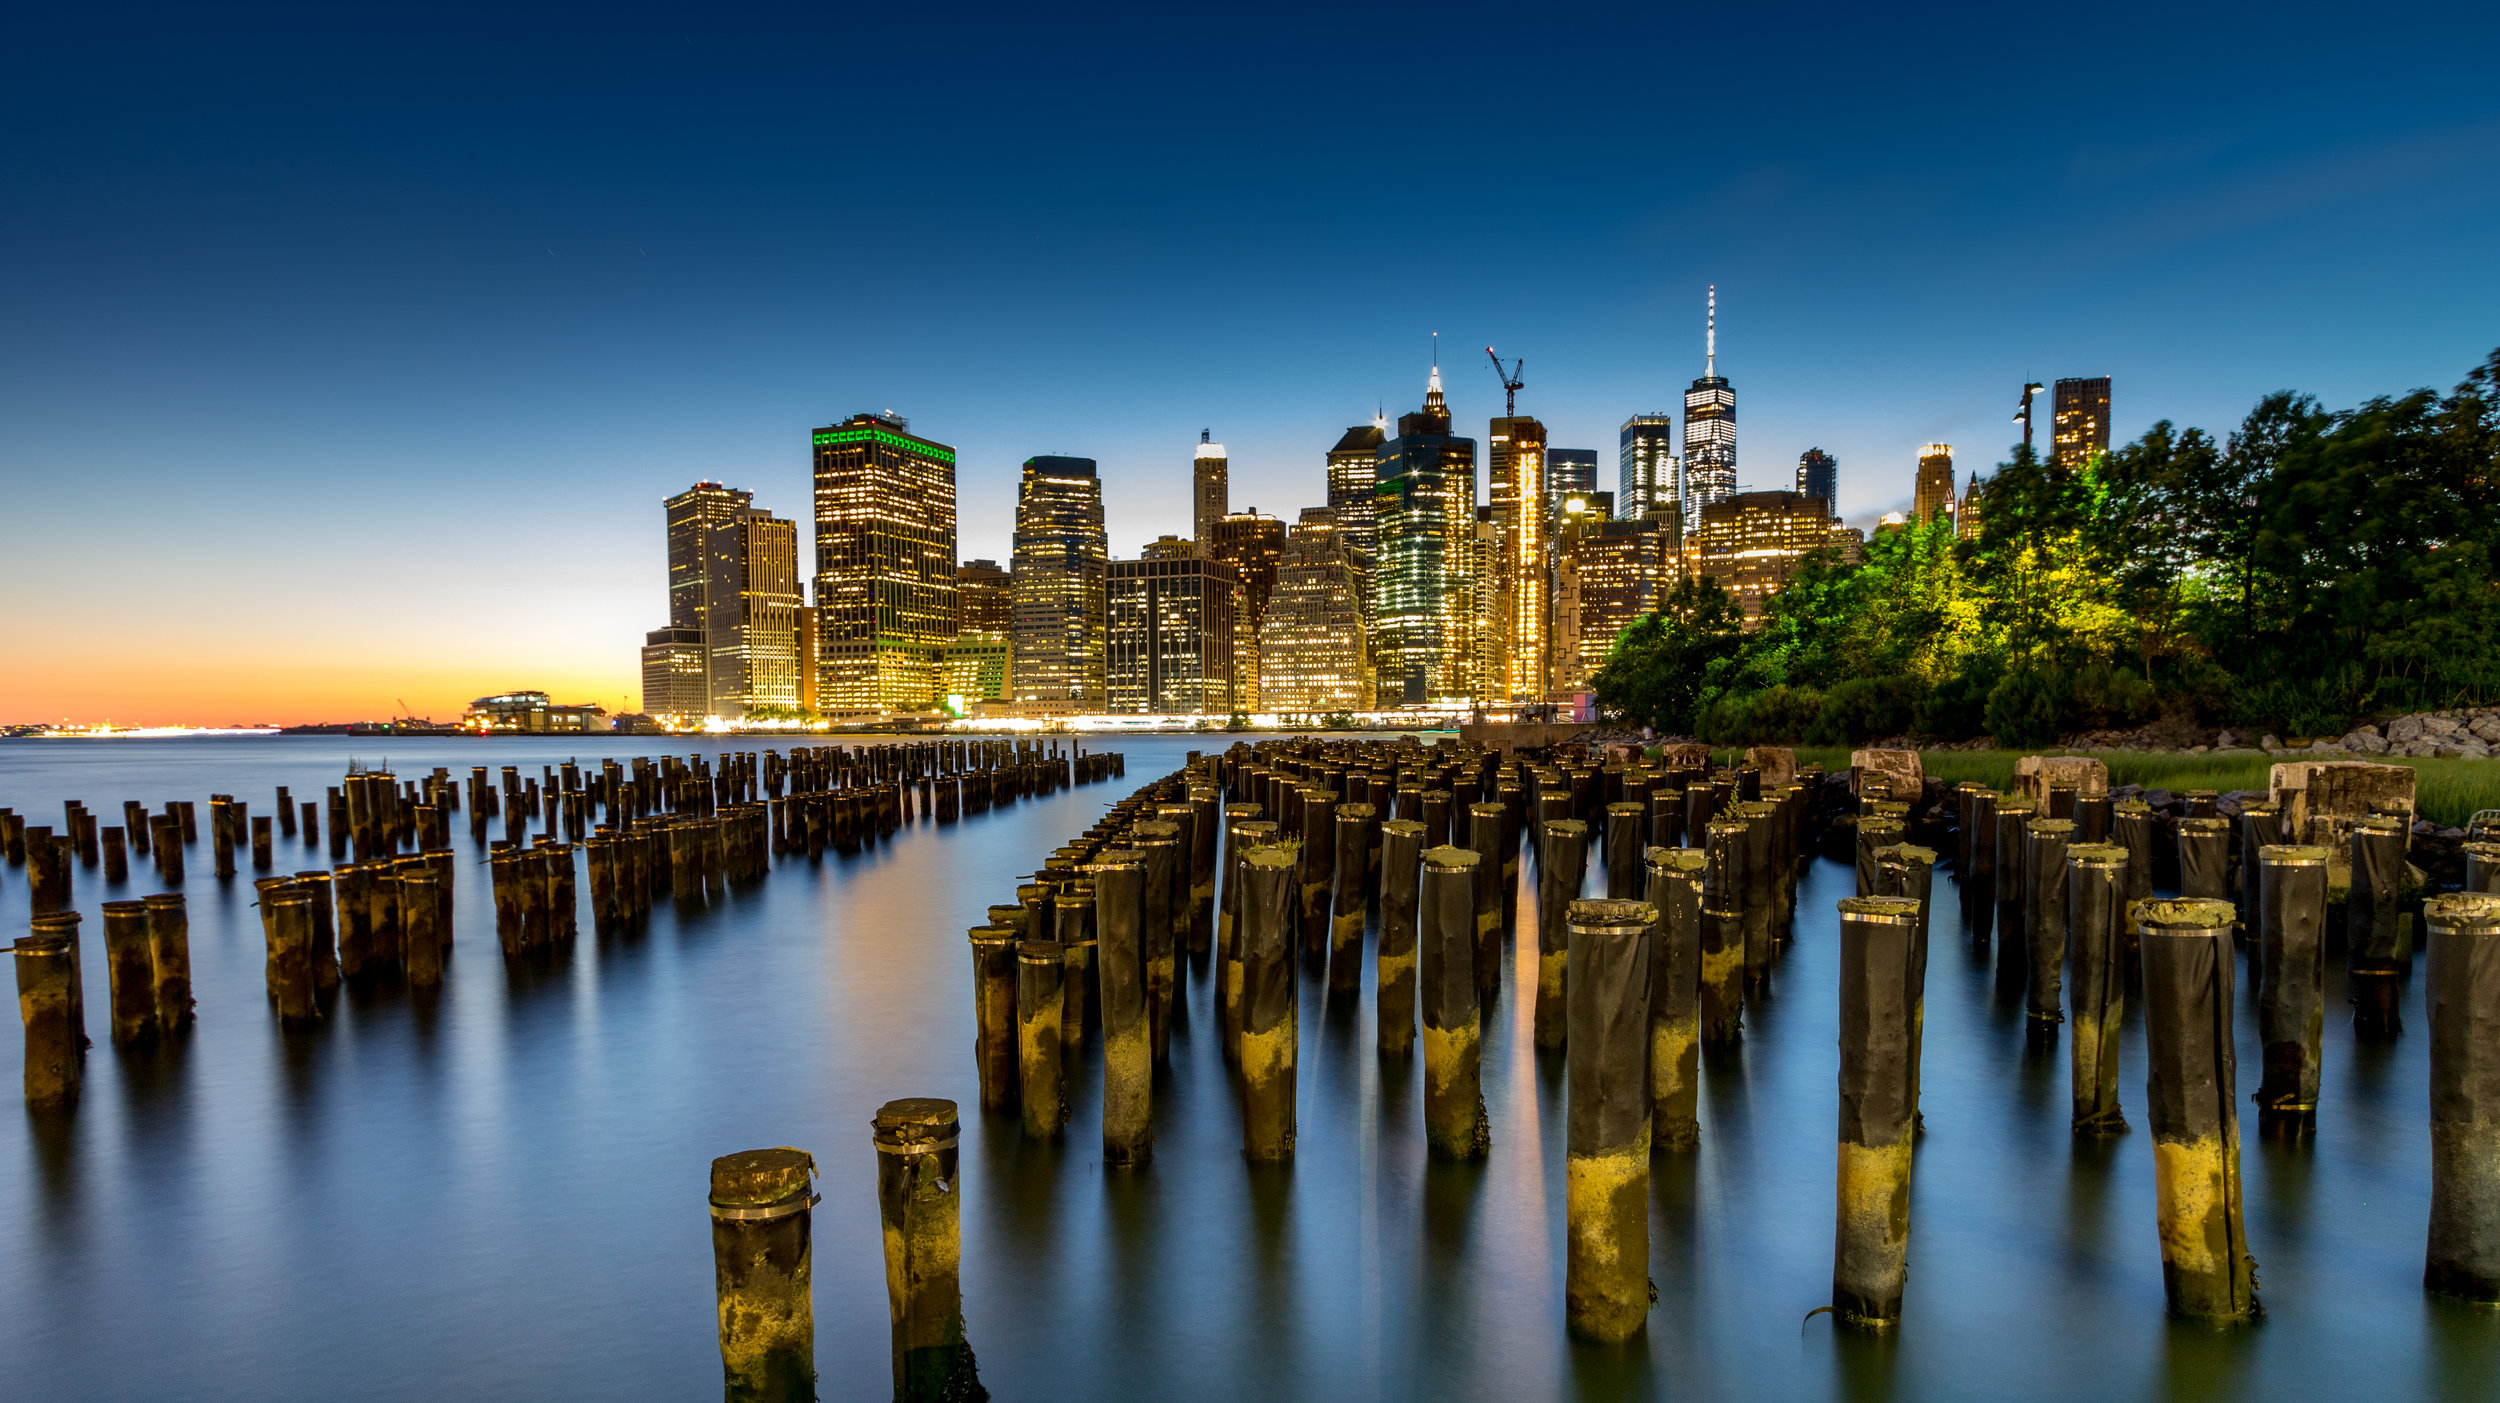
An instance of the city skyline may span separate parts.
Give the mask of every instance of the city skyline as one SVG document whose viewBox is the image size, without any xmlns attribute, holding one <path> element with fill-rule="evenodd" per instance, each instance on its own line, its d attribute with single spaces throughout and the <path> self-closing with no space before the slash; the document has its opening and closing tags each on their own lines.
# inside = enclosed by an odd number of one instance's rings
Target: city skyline
<svg viewBox="0 0 2500 1403">
<path fill-rule="evenodd" d="M 2500 273 L 2483 254 L 2500 214 L 2500 144 L 2481 62 L 2500 23 L 2488 10 L 2410 13 L 2347 32 L 2323 6 L 2161 14 L 2162 64 L 2144 63 L 2133 11 L 2079 29 L 2056 15 L 1970 17 L 1584 11 L 1513 32 L 1493 11 L 1348 15 L 1329 45 L 1211 15 L 943 26 L 935 17 L 526 10 L 484 28 L 453 12 L 203 12 L 23 11 L 12 16 L 10 189 L 28 216 L 0 230 L 12 314 L 0 332 L 1 595 L 78 602 L 3 620 L 0 718 L 220 722 L 449 714 L 470 697 L 521 686 L 619 706 L 666 592 L 657 552 L 606 548 L 647 533 L 651 502 L 701 479 L 740 484 L 812 542 L 795 436 L 864 409 L 902 413 L 958 452 L 960 557 L 1006 559 L 1019 465 L 1040 454 L 1098 462 L 1115 555 L 1191 528 L 1182 466 L 1202 428 L 1227 446 L 1233 498 L 1279 514 L 1324 501 L 1323 457 L 1348 429 L 1410 406 L 1433 333 L 1535 366 L 1519 404 L 1558 444 L 1602 450 L 1631 415 L 1674 407 L 1703 365 L 1704 289 L 1719 288 L 1719 367 L 1743 400 L 1739 489 L 1785 488 L 1809 446 L 1838 459 L 1843 520 L 1905 507 L 1915 447 L 1953 442 L 1966 476 L 2004 457 L 2010 393 L 2026 380 L 2113 377 L 2112 443 L 2165 419 L 2225 434 L 2263 393 L 2296 388 L 2336 408 L 2413 386 L 2443 388 L 2489 348 Z M 1341 91 L 1344 53 L 1402 53 L 1458 80 L 1531 70 L 1573 95 L 1490 125 L 1430 107 L 1352 113 L 1304 98 Z M 1344 192 L 1374 186 L 1419 150 L 1449 165 L 1450 214 L 1429 231 L 1345 217 Z M 820 102 L 814 55 L 850 47 L 947 59 L 944 103 L 910 62 L 858 75 L 846 103 Z M 1444 374 L 1458 432 L 1483 439 L 1502 388 L 1454 355 Z M 1667 103 L 1613 76 L 1650 50 L 1709 54 Z M 1522 221 L 1482 217 L 1502 172 L 1530 174 L 1544 192 Z M 1626 180 L 1692 149 L 1694 111 L 1709 111 L 1710 162 L 1677 179 Z M 1177 72 L 1221 99 L 1147 125 Z M 855 218 L 866 181 L 904 196 Z"/>
</svg>

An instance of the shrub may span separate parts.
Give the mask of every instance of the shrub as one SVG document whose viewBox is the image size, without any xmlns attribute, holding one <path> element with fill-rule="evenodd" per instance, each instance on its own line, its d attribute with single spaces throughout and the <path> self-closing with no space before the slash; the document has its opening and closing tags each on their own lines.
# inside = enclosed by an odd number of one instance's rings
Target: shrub
<svg viewBox="0 0 2500 1403">
<path fill-rule="evenodd" d="M 2162 698 L 2153 684 L 2131 671 L 2095 663 L 2075 671 L 2067 690 L 2062 721 L 2072 729 L 2124 729 L 2143 724 L 2159 713 Z"/>
<path fill-rule="evenodd" d="M 2063 679 L 2052 669 L 2026 664 L 2011 668 L 1990 693 L 1985 710 L 1986 729 L 2005 747 L 2025 749 L 2048 745 L 2055 740 L 2061 728 L 2065 701 Z"/>
<path fill-rule="evenodd" d="M 1695 737 L 1711 745 L 1726 746 L 1748 744 L 1752 738 L 1751 695 L 1722 694 L 1703 707 L 1695 723 Z"/>
<path fill-rule="evenodd" d="M 1805 739 L 1814 726 L 1825 705 L 1825 697 L 1814 689 L 1781 684 L 1761 691 L 1750 698 L 1747 718 L 1750 742 L 1764 744 L 1795 743 Z"/>
<path fill-rule="evenodd" d="M 1913 727 L 1919 733 L 1946 741 L 1965 740 L 1987 732 L 1986 710 L 1990 694 L 2001 679 L 2001 671 L 1992 659 L 1975 661 L 1937 685 L 1919 703 L 1913 713 Z"/>
<path fill-rule="evenodd" d="M 1898 735 L 1909 730 L 1925 690 L 1915 678 L 1897 677 L 1853 677 L 1834 686 L 1824 695 L 1822 708 L 1808 736 L 1813 743 L 1826 745 L 1853 744 L 1870 739 Z"/>
</svg>

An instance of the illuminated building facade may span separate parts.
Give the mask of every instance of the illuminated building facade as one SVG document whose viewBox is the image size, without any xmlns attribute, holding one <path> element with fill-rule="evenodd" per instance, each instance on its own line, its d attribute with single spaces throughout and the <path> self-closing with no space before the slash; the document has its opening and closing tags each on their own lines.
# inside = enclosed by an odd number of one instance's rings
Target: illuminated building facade
<svg viewBox="0 0 2500 1403">
<path fill-rule="evenodd" d="M 1169 541 L 1180 550 L 1150 548 L 1143 559 L 1110 563 L 1108 588 L 1107 709 L 1116 713 L 1225 715 L 1235 708 L 1236 644 L 1241 635 L 1240 617 L 1246 606 L 1246 590 L 1230 564 L 1198 557 L 1193 542 Z"/>
<path fill-rule="evenodd" d="M 1452 423 L 1436 366 L 1421 410 L 1399 418 L 1397 436 L 1382 443 L 1375 509 L 1380 548 L 1375 577 L 1377 695 L 1382 705 L 1411 704 L 1466 694 L 1476 629 L 1474 544 L 1476 482 L 1474 440 L 1450 434 Z"/>
<path fill-rule="evenodd" d="M 669 626 L 676 629 L 703 628 L 704 579 L 710 530 L 752 506 L 752 493 L 705 480 L 664 501 L 667 537 Z"/>
<path fill-rule="evenodd" d="M 1715 372 L 1715 286 L 1711 287 L 1707 327 L 1705 376 L 1695 380 L 1684 397 L 1684 490 L 1680 500 L 1688 527 L 1697 520 L 1697 510 L 1735 494 L 1737 483 L 1736 397 L 1729 381 Z"/>
<path fill-rule="evenodd" d="M 480 732 L 515 733 L 583 733 L 592 731 L 605 710 L 595 704 L 555 705 L 545 692 L 520 691 L 473 699 L 460 722 L 462 729 Z"/>
<path fill-rule="evenodd" d="M 1202 440 L 1195 452 L 1192 465 L 1193 538 L 1208 557 L 1213 558 L 1211 549 L 1215 528 L 1229 513 L 1229 463 L 1223 446 L 1211 442 L 1211 432 L 1202 432 Z"/>
<path fill-rule="evenodd" d="M 2053 415 L 2054 453 L 2057 466 L 2080 470 L 2094 455 L 2108 452 L 2110 437 L 2110 377 L 2060 379 L 2055 382 Z"/>
<path fill-rule="evenodd" d="M 1016 702 L 1068 702 L 1077 711 L 1100 710 L 1105 700 L 1106 593 L 1109 557 L 1100 482 L 1093 459 L 1039 455 L 1022 465 L 1012 562 L 1012 688 Z"/>
<path fill-rule="evenodd" d="M 1818 447 L 1812 447 L 1801 454 L 1797 470 L 1795 491 L 1822 500 L 1829 515 L 1837 519 L 1837 462 L 1832 455 Z"/>
<path fill-rule="evenodd" d="M 1954 470 L 1951 444 L 1930 443 L 1921 449 L 1915 481 L 1912 520 L 1922 523 L 1953 514 L 1956 506 Z"/>
<path fill-rule="evenodd" d="M 1716 580 L 1742 608 L 1748 628 L 1758 623 L 1764 603 L 1783 588 L 1806 556 L 1832 543 L 1832 525 L 1821 500 L 1790 491 L 1741 493 L 1706 505 L 1684 543 L 1687 570 Z"/>
<path fill-rule="evenodd" d="M 1633 415 L 1620 427 L 1617 500 L 1620 515 L 1626 518 L 1655 518 L 1677 513 L 1681 499 L 1680 460 L 1676 453 L 1672 415 L 1662 412 Z"/>
<path fill-rule="evenodd" d="M 959 633 L 991 632 L 1003 635 L 1011 628 L 1012 598 L 1010 573 L 989 559 L 978 559 L 959 565 L 956 572 L 960 616 Z"/>
<path fill-rule="evenodd" d="M 1548 606 L 1548 559 L 1555 502 L 1549 490 L 1546 428 L 1531 416 L 1493 418 L 1489 427 L 1488 504 L 1493 537 L 1489 579 L 1490 607 L 1477 698 L 1490 702 L 1540 700 L 1547 682 Z"/>
<path fill-rule="evenodd" d="M 815 607 L 803 605 L 796 610 L 796 674 L 798 706 L 802 711 L 813 712 L 818 710 L 820 698 L 821 662 L 818 628 L 818 613 Z"/>
<path fill-rule="evenodd" d="M 740 720 L 757 708 L 794 709 L 799 703 L 798 677 L 800 587 L 795 523 L 749 507 L 707 532 L 704 600 L 707 716 Z"/>
<path fill-rule="evenodd" d="M 700 722 L 707 713 L 706 656 L 701 628 L 672 626 L 648 632 L 642 652 L 642 711 L 668 724 L 689 725 Z"/>
<path fill-rule="evenodd" d="M 1259 635 L 1261 709 L 1270 712 L 1310 715 L 1372 709 L 1374 693 L 1369 656 L 1369 634 L 1362 605 L 1363 571 L 1330 512 L 1305 512 L 1288 539 Z"/>
<path fill-rule="evenodd" d="M 957 516 L 954 449 L 912 434 L 900 416 L 862 414 L 814 431 L 815 601 L 818 610 L 819 708 L 830 713 L 929 709 L 939 698 L 938 651 L 959 632 L 959 606 L 955 581 Z"/>
<path fill-rule="evenodd" d="M 1279 518 L 1261 513 L 1254 508 L 1226 515 L 1213 526 L 1211 541 L 1205 552 L 1207 558 L 1229 565 L 1245 590 L 1234 653 L 1236 706 L 1246 711 L 1263 708 L 1259 687 L 1258 630 L 1273 590 L 1286 539 L 1286 524 Z"/>
<path fill-rule="evenodd" d="M 1387 436 L 1385 422 L 1351 426 L 1326 456 L 1327 499 L 1344 544 L 1370 558 L 1377 557 L 1378 535 L 1374 512 L 1374 495 L 1377 487 L 1380 449 Z"/>
<path fill-rule="evenodd" d="M 940 667 L 945 698 L 951 703 L 959 700 L 967 712 L 972 702 L 1008 700 L 1010 696 L 1012 644 L 1005 630 L 968 630 L 949 642 L 941 651 Z"/>
<path fill-rule="evenodd" d="M 1598 455 L 1596 450 L 1548 448 L 1546 456 L 1549 517 L 1559 517 L 1566 497 L 1573 494 L 1587 495 L 1597 492 Z"/>
<path fill-rule="evenodd" d="M 1567 512 L 1556 546 L 1554 628 L 1551 698 L 1560 701 L 1590 690 L 1592 679 L 1623 630 L 1655 606 L 1674 571 L 1665 523 L 1655 520 L 1609 520 L 1594 511 Z"/>
</svg>

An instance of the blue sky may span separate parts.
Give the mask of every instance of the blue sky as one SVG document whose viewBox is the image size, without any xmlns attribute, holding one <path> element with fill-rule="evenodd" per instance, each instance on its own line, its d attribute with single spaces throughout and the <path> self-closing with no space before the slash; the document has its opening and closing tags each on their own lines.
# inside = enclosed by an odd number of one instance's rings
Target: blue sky
<svg viewBox="0 0 2500 1403">
<path fill-rule="evenodd" d="M 13 507 L 0 522 L 0 643 L 49 663 L 0 682 L 0 720 L 85 707 L 308 697 L 363 715 L 545 680 L 616 702 L 633 689 L 633 647 L 663 616 L 659 497 L 706 476 L 805 520 L 808 429 L 861 408 L 894 409 L 959 451 L 963 555 L 1005 557 L 1016 463 L 1052 451 L 1101 461 L 1116 552 L 1187 524 L 1186 465 L 1201 427 L 1232 450 L 1236 504 L 1287 514 L 1322 497 L 1321 456 L 1345 425 L 1414 406 L 1437 330 L 1455 414 L 1479 434 L 1501 397 L 1482 347 L 1527 359 L 1521 408 L 1611 465 L 1625 415 L 1673 405 L 1700 367 L 1704 286 L 1720 286 L 1722 370 L 1739 390 L 1741 479 L 1785 486 L 1804 447 L 1832 450 L 1851 516 L 1906 501 L 1920 443 L 1950 441 L 1965 468 L 2001 457 L 2022 381 L 2109 373 L 2122 437 L 2160 418 L 2227 429 L 2262 392 L 2298 386 L 2335 403 L 2454 380 L 2500 341 L 2500 22 L 2489 5 L 2346 7 L 1231 7 L 1139 10 L 666 6 L 20 7 L 0 23 L 0 475 Z M 192 660 L 138 693 L 148 649 Z"/>
</svg>

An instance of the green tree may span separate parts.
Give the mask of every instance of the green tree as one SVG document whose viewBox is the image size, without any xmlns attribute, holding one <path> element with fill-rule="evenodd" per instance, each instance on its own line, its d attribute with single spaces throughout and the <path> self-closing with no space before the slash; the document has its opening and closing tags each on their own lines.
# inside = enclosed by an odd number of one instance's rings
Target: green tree
<svg viewBox="0 0 2500 1403">
<path fill-rule="evenodd" d="M 1691 733 L 1702 710 L 1727 686 L 1743 643 L 1741 610 L 1714 579 L 1688 576 L 1675 583 L 1656 610 L 1635 621 L 1619 638 L 1592 682 L 1597 703 L 1606 715 L 1672 733 Z"/>
</svg>

